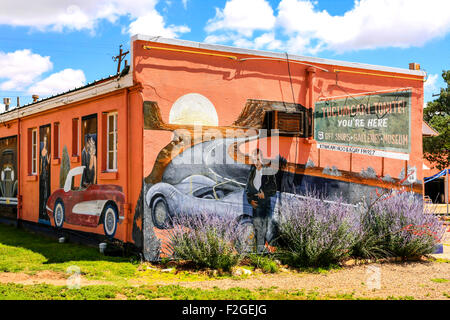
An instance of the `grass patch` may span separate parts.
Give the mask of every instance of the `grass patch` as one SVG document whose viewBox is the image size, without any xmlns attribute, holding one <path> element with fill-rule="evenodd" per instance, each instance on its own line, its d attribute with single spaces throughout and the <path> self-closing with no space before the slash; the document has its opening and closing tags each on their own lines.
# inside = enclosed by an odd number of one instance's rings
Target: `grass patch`
<svg viewBox="0 0 450 320">
<path fill-rule="evenodd" d="M 433 282 L 438 283 L 445 283 L 449 281 L 448 279 L 438 278 L 433 278 L 435 279 L 429 279 Z"/>
<path fill-rule="evenodd" d="M 325 267 L 314 267 L 300 268 L 299 271 L 305 273 L 325 274 L 327 274 L 331 271 L 339 270 L 343 269 L 343 267 L 339 265 L 335 264 L 331 264 Z"/>
<path fill-rule="evenodd" d="M 329 299 L 344 300 L 367 299 L 363 298 L 355 297 L 354 293 L 339 293 L 334 295 L 322 294 L 314 290 L 307 291 L 301 290 L 295 290 L 291 291 L 279 290 L 275 287 L 252 290 L 237 287 L 228 289 L 220 289 L 216 287 L 211 290 L 203 290 L 199 288 L 188 288 L 176 285 L 158 286 L 142 286 L 138 287 L 99 285 L 83 287 L 79 289 L 69 289 L 66 287 L 42 284 L 38 285 L 0 284 L 0 300 L 111 300 L 118 299 L 141 300 L 166 299 L 175 300 L 290 300 L 316 300 Z M 392 299 L 400 300 L 413 298 L 411 297 L 388 297 Z"/>
<path fill-rule="evenodd" d="M 68 243 L 59 243 L 54 239 L 34 234 L 33 233 L 10 226 L 0 225 L 0 272 L 24 272 L 30 274 L 46 270 L 65 273 L 68 267 L 73 266 L 77 266 L 81 269 L 81 273 L 88 279 L 111 281 L 125 279 L 135 276 L 139 263 L 133 259 L 120 257 L 110 257 L 100 254 L 97 249 L 80 245 Z"/>
<path fill-rule="evenodd" d="M 182 264 L 171 265 L 168 260 L 156 266 L 146 263 L 142 263 L 133 258 L 104 256 L 95 248 L 69 243 L 60 243 L 55 239 L 44 236 L 10 226 L 0 224 L 0 272 L 6 272 L 17 273 L 22 272 L 32 275 L 42 271 L 51 271 L 70 275 L 66 270 L 73 265 L 80 268 L 81 274 L 85 279 L 103 281 L 120 285 L 125 285 L 130 281 L 149 284 L 160 282 L 174 283 L 180 281 L 202 281 L 220 278 L 230 278 L 232 274 L 222 273 L 213 276 L 206 272 L 193 269 L 186 270 Z M 173 268 L 173 272 L 161 272 L 162 269 Z"/>
<path fill-rule="evenodd" d="M 277 262 L 272 258 L 269 256 L 265 256 L 254 254 L 252 254 L 248 256 L 249 263 L 250 265 L 260 269 L 265 273 L 276 273 L 279 271 L 279 267 Z"/>
<path fill-rule="evenodd" d="M 433 262 L 442 263 L 450 263 L 450 260 L 448 259 L 438 258 L 436 258 L 432 260 Z"/>
<path fill-rule="evenodd" d="M 386 300 L 414 300 L 414 297 L 410 296 L 401 296 L 397 297 L 393 296 L 388 296 Z"/>
</svg>

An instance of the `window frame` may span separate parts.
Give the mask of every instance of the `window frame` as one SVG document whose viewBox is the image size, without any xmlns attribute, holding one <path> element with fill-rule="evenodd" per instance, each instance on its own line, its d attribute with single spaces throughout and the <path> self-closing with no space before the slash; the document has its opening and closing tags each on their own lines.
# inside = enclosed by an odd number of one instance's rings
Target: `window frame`
<svg viewBox="0 0 450 320">
<path fill-rule="evenodd" d="M 79 156 L 80 154 L 80 131 L 81 131 L 79 127 L 80 125 L 80 121 L 78 117 L 72 119 L 72 156 L 75 157 Z"/>
<path fill-rule="evenodd" d="M 118 170 L 118 111 L 113 111 L 106 114 L 106 172 L 117 172 Z M 111 134 L 110 127 L 110 117 L 114 118 L 113 124 L 114 124 L 113 132 L 112 130 L 114 140 L 113 145 L 113 150 L 110 150 L 110 132 Z M 109 168 L 110 162 L 110 153 L 114 154 L 113 155 L 113 168 Z"/>
<path fill-rule="evenodd" d="M 30 140 L 31 148 L 31 153 L 30 157 L 31 161 L 30 170 L 30 175 L 37 175 L 37 171 L 38 163 L 37 164 L 38 157 L 38 153 L 37 149 L 38 143 L 37 128 L 32 128 L 31 131 L 31 142 Z"/>
<path fill-rule="evenodd" d="M 53 125 L 54 130 L 53 131 L 53 159 L 60 159 L 60 124 L 59 122 L 55 122 Z"/>
</svg>

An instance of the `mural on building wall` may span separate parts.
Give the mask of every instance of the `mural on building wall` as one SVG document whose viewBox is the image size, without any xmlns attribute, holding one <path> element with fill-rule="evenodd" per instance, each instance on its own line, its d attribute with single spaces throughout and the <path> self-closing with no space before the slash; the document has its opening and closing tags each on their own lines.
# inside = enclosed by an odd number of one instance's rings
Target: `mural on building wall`
<svg viewBox="0 0 450 320">
<path fill-rule="evenodd" d="M 49 218 L 47 214 L 46 204 L 51 192 L 51 178 L 50 174 L 51 150 L 51 142 L 50 125 L 40 126 L 39 133 L 40 148 L 39 155 L 39 222 L 41 223 L 50 224 Z"/>
<path fill-rule="evenodd" d="M 54 226 L 59 229 L 63 228 L 66 224 L 96 228 L 102 224 L 104 233 L 109 238 L 114 238 L 118 226 L 124 218 L 124 210 L 125 196 L 121 186 L 108 184 L 102 185 L 97 184 L 97 169 L 96 118 L 90 117 L 83 123 L 85 130 L 83 134 L 85 140 L 82 153 L 82 164 L 81 166 L 70 169 L 70 164 L 67 147 L 63 148 L 62 162 L 60 172 L 60 188 L 52 193 L 47 202 L 46 207 L 48 215 L 52 220 Z"/>
<path fill-rule="evenodd" d="M 147 136 L 151 139 L 153 130 L 166 130 L 174 133 L 171 141 L 158 154 L 150 173 L 144 173 L 143 190 L 137 206 L 132 236 L 137 246 L 141 247 L 147 260 L 156 260 L 169 253 L 166 250 L 168 232 L 173 216 L 202 214 L 234 214 L 242 223 L 250 223 L 254 226 L 258 252 L 273 241 L 276 235 L 276 223 L 281 202 L 315 191 L 324 198 L 343 197 L 350 206 L 378 197 L 377 192 L 386 188 L 404 188 L 407 185 L 412 190 L 421 193 L 421 186 L 411 179 L 414 168 L 409 168 L 406 177 L 401 172 L 398 178 L 378 177 L 370 166 L 361 172 L 340 171 L 336 167 L 317 167 L 310 159 L 307 163 L 292 163 L 289 160 L 289 150 L 271 150 L 268 152 L 266 147 L 272 143 L 270 141 L 278 137 L 262 136 L 260 129 L 271 128 L 267 125 L 271 111 L 279 111 L 278 115 L 287 115 L 287 117 L 279 117 L 287 129 L 308 132 L 307 112 L 298 116 L 303 106 L 280 102 L 249 100 L 232 127 L 221 127 L 210 121 L 215 115 L 205 97 L 199 98 L 193 102 L 192 99 L 201 95 L 191 94 L 185 104 L 180 106 L 179 99 L 176 108 L 178 111 L 170 112 L 169 123 L 163 123 L 157 102 L 144 102 L 144 138 Z M 182 117 L 183 112 L 187 112 L 190 103 L 197 103 L 196 108 L 209 110 L 199 114 L 194 123 L 191 117 Z M 144 163 L 155 150 L 147 149 L 144 143 Z M 195 125 L 206 123 L 199 133 Z M 203 101 L 202 107 L 198 108 L 198 101 Z M 297 119 L 300 122 L 288 122 L 287 120 Z M 211 134 L 211 127 L 219 134 Z"/>
<path fill-rule="evenodd" d="M 101 185 L 83 182 L 83 177 L 86 176 L 86 167 L 82 166 L 71 169 L 68 173 L 65 182 L 64 187 L 53 192 L 47 203 L 47 210 L 48 214 L 53 220 L 55 228 L 62 228 L 65 224 L 82 226 L 94 228 L 103 223 L 104 234 L 108 237 L 113 238 L 117 230 L 117 226 L 123 219 L 123 205 L 125 201 L 125 196 L 121 186 L 113 185 Z"/>
<path fill-rule="evenodd" d="M 18 176 L 17 169 L 17 137 L 0 138 L 0 217 L 3 217 L 12 219 L 16 219 L 17 211 Z"/>
<path fill-rule="evenodd" d="M 82 118 L 82 146 L 81 163 L 85 168 L 83 175 L 83 184 L 87 185 L 90 184 L 97 184 L 97 114 L 85 117 Z"/>
</svg>

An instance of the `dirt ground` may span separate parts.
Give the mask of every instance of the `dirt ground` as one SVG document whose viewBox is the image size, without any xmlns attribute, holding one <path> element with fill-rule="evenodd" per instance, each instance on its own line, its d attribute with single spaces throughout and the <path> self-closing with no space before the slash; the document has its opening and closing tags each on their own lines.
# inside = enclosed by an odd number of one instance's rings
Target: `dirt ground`
<svg viewBox="0 0 450 320">
<path fill-rule="evenodd" d="M 338 270 L 333 270 L 326 273 L 304 273 L 292 271 L 287 271 L 276 274 L 266 274 L 254 275 L 240 279 L 232 278 L 200 281 L 176 282 L 178 285 L 191 288 L 212 289 L 216 287 L 223 289 L 236 287 L 245 288 L 253 290 L 261 288 L 275 288 L 275 290 L 302 290 L 306 293 L 313 291 L 319 292 L 320 296 L 353 293 L 354 297 L 367 298 L 412 297 L 416 299 L 450 299 L 450 263 L 428 260 L 413 262 L 382 263 L 348 266 Z M 31 285 L 44 283 L 59 286 L 67 286 L 68 274 L 46 271 L 42 271 L 31 275 L 23 273 L 0 273 L 0 283 L 16 283 L 26 285 Z M 434 258 L 450 260 L 450 233 L 447 232 L 444 241 L 444 254 L 433 255 Z M 105 282 L 88 280 L 81 278 L 81 286 L 93 285 L 114 284 Z M 130 283 L 130 285 L 145 285 L 145 282 L 139 281 L 136 283 Z M 175 284 L 160 282 L 159 285 Z"/>
<path fill-rule="evenodd" d="M 450 263 L 423 261 L 419 262 L 383 263 L 346 267 L 340 270 L 334 270 L 324 274 L 285 272 L 274 274 L 267 274 L 255 275 L 242 279 L 224 279 L 189 282 L 176 282 L 181 286 L 193 288 L 210 289 L 217 287 L 224 289 L 236 287 L 245 288 L 253 290 L 261 288 L 273 288 L 277 290 L 302 290 L 306 293 L 316 290 L 321 296 L 328 295 L 333 296 L 337 294 L 349 294 L 353 293 L 355 297 L 367 298 L 412 297 L 416 299 L 448 299 L 444 294 L 450 295 Z M 0 273 L 0 283 L 18 283 L 26 285 L 45 283 L 60 286 L 67 286 L 67 275 L 54 272 L 45 271 L 30 275 L 22 273 Z M 109 284 L 104 282 L 81 279 L 81 286 Z M 444 279 L 448 281 L 436 280 L 432 281 L 432 279 Z M 161 282 L 160 285 L 169 284 Z"/>
<path fill-rule="evenodd" d="M 222 289 L 237 287 L 252 289 L 275 287 L 280 290 L 298 290 L 303 289 L 307 292 L 312 291 L 317 291 L 321 294 L 348 294 L 353 292 L 356 297 L 386 298 L 390 296 L 398 297 L 403 296 L 411 296 L 415 299 L 446 299 L 443 293 L 450 294 L 450 263 L 422 262 L 409 262 L 405 263 L 376 264 L 347 267 L 345 269 L 332 271 L 326 274 L 308 274 L 304 273 L 292 274 L 293 273 L 263 275 L 242 280 L 227 279 L 211 281 L 178 283 L 183 286 L 210 289 L 216 286 Z M 379 282 L 375 281 L 373 270 L 379 270 Z M 447 282 L 435 283 L 430 279 L 446 279 Z"/>
<path fill-rule="evenodd" d="M 34 274 L 18 273 L 0 273 L 0 283 L 6 284 L 7 283 L 13 283 L 27 285 L 44 284 L 48 284 L 58 286 L 66 286 L 68 283 L 69 277 L 66 273 L 62 273 L 51 271 L 42 271 Z M 86 280 L 82 276 L 81 279 L 80 286 L 93 285 L 102 285 L 107 283 L 99 281 Z"/>
</svg>

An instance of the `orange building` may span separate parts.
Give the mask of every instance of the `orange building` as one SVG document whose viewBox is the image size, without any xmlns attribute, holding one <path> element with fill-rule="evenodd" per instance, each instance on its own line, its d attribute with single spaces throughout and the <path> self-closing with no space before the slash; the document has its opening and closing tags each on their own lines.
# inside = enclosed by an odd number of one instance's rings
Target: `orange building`
<svg viewBox="0 0 450 320">
<path fill-rule="evenodd" d="M 259 148 L 266 168 L 272 168 L 276 188 L 270 198 L 273 216 L 278 214 L 276 208 L 282 194 L 301 195 L 313 189 L 323 197 L 341 196 L 352 206 L 376 198 L 386 189 L 411 190 L 421 197 L 423 192 L 422 127 L 423 87 L 425 71 L 401 69 L 259 51 L 138 35 L 131 42 L 131 66 L 119 74 L 71 91 L 7 111 L 0 116 L 0 140 L 2 171 L 1 206 L 17 209 L 5 215 L 30 225 L 44 226 L 53 232 L 87 233 L 99 241 L 109 238 L 132 244 L 152 260 L 164 253 L 164 241 L 173 215 L 230 211 L 245 223 L 251 223 L 252 211 L 248 196 L 251 154 Z M 261 189 L 268 182 L 262 178 Z"/>
</svg>

